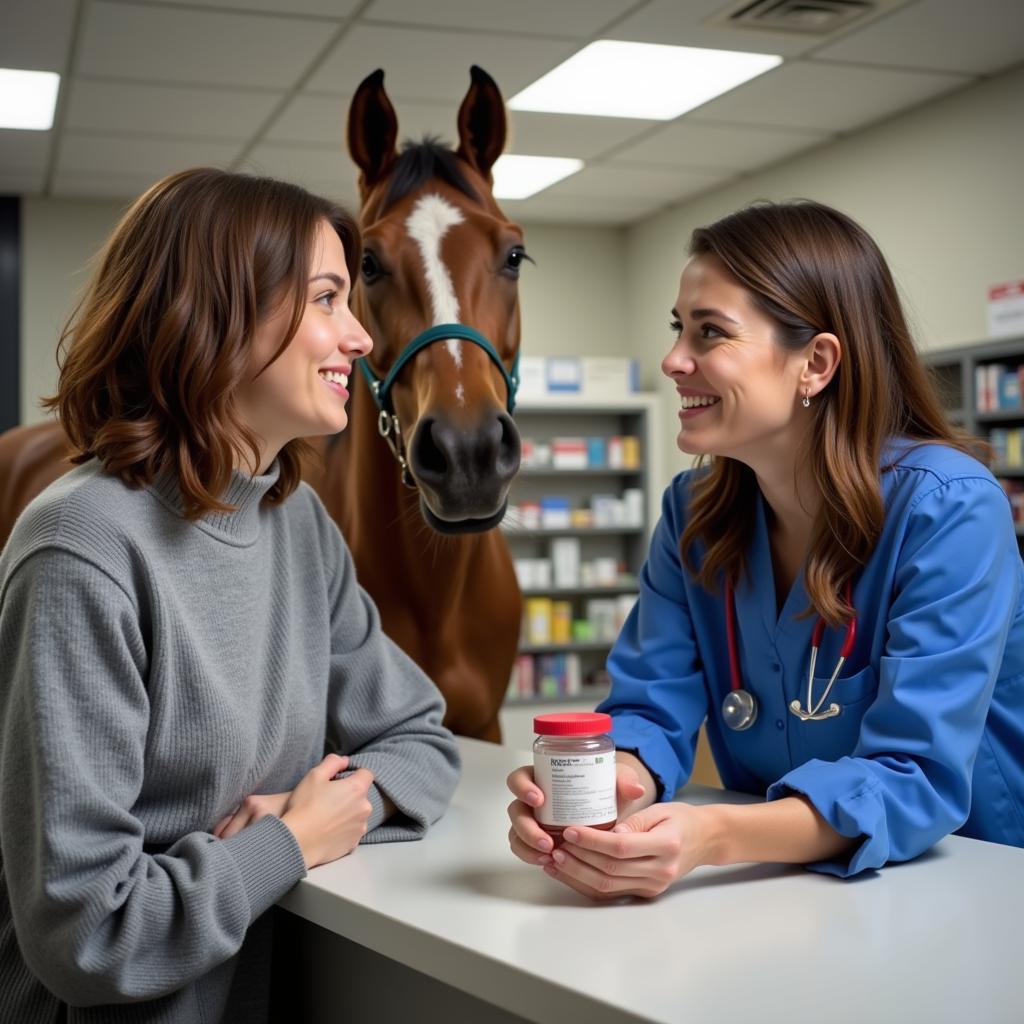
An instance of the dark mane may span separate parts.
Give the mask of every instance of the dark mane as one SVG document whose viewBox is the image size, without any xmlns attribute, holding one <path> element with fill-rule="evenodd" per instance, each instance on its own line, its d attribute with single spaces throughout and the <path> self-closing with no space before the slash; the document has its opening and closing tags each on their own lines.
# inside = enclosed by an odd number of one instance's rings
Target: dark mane
<svg viewBox="0 0 1024 1024">
<path fill-rule="evenodd" d="M 426 136 L 419 142 L 408 140 L 403 143 L 402 150 L 395 162 L 382 210 L 385 210 L 432 178 L 439 178 L 475 201 L 480 201 L 480 197 L 465 177 L 460 157 L 436 137 Z"/>
</svg>

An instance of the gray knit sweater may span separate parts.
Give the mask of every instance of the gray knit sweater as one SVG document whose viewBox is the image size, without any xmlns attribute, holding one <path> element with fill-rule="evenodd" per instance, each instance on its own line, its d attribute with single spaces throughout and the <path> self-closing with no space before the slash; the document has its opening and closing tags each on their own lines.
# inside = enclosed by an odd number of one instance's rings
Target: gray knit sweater
<svg viewBox="0 0 1024 1024">
<path fill-rule="evenodd" d="M 53 484 L 25 510 L 0 558 L 0 1022 L 258 1022 L 265 1018 L 269 931 L 263 913 L 305 874 L 301 852 L 289 828 L 270 815 L 226 841 L 216 840 L 209 830 L 247 795 L 290 790 L 327 750 L 342 753 L 375 774 L 367 842 L 416 839 L 442 814 L 455 786 L 459 766 L 453 737 L 442 725 L 443 701 L 431 681 L 382 633 L 376 608 L 356 582 L 351 555 L 314 492 L 304 484 L 279 507 L 262 503 L 277 474 L 252 478 L 236 473 L 226 497 L 239 511 L 187 522 L 172 477 L 134 490 L 89 462 Z M 384 822 L 382 793 L 399 812 Z"/>
</svg>

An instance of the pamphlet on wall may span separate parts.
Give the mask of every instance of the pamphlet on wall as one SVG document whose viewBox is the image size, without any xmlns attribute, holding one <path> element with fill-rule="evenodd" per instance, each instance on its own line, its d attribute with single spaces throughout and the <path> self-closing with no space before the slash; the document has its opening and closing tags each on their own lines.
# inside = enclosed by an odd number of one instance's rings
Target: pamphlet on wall
<svg viewBox="0 0 1024 1024">
<path fill-rule="evenodd" d="M 1024 278 L 989 287 L 988 292 L 987 310 L 988 320 L 988 337 L 993 338 L 1012 337 L 1024 335 Z"/>
</svg>

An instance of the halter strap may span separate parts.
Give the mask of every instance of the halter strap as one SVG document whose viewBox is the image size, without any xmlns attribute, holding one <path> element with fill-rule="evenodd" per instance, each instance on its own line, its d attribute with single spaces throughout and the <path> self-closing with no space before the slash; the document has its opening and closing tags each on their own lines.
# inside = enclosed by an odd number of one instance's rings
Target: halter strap
<svg viewBox="0 0 1024 1024">
<path fill-rule="evenodd" d="M 519 355 L 517 351 L 511 373 L 506 370 L 498 353 L 485 336 L 468 325 L 457 323 L 436 325 L 420 333 L 409 342 L 383 380 L 377 377 L 369 366 L 365 358 L 358 359 L 357 364 L 370 389 L 381 412 L 391 413 L 390 391 L 401 369 L 422 349 L 438 341 L 452 339 L 459 339 L 471 342 L 482 348 L 499 369 L 507 387 L 507 409 L 510 414 L 514 412 L 516 395 L 519 384 Z"/>
</svg>

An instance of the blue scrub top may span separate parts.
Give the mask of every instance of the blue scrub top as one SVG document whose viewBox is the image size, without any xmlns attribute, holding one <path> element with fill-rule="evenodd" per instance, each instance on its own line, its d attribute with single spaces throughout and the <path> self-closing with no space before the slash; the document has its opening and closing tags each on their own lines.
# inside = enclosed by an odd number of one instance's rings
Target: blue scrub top
<svg viewBox="0 0 1024 1024">
<path fill-rule="evenodd" d="M 685 526 L 688 491 L 699 470 L 683 472 L 669 486 L 640 581 L 640 595 L 607 661 L 613 687 L 599 709 L 613 715 L 616 747 L 637 753 L 651 771 L 668 801 L 692 771 L 698 730 L 705 718 L 711 748 L 725 787 L 774 798 L 803 793 L 837 833 L 862 840 L 849 859 L 809 866 L 841 877 L 915 857 L 950 832 L 1024 847 L 1024 575 L 1007 496 L 983 464 L 945 445 L 889 444 L 880 481 L 886 505 L 886 522 L 873 554 L 854 582 L 853 600 L 859 617 L 856 644 L 826 703 L 840 703 L 842 714 L 824 721 L 801 721 L 787 709 L 794 698 L 804 705 L 815 614 L 797 619 L 810 603 L 800 574 L 778 616 L 764 501 L 759 493 L 755 532 L 744 578 L 736 588 L 737 642 L 743 684 L 760 702 L 754 726 L 738 733 L 724 726 L 720 708 L 731 683 L 723 595 L 705 591 L 682 565 L 678 542 Z M 826 628 L 816 664 L 815 701 L 821 696 L 839 656 L 844 630 Z"/>
</svg>

